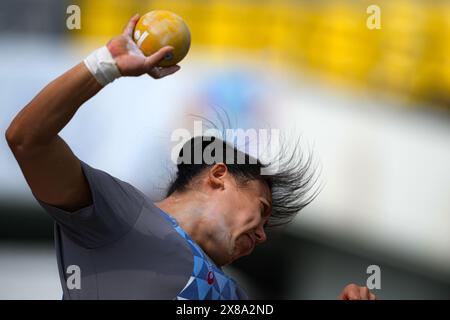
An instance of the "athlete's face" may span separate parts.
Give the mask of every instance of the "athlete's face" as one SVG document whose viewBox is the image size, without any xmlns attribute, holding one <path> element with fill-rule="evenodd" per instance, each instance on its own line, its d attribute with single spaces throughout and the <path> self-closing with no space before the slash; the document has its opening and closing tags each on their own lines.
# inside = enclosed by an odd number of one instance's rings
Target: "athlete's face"
<svg viewBox="0 0 450 320">
<path fill-rule="evenodd" d="M 265 182 L 257 180 L 253 180 L 243 183 L 238 183 L 235 178 L 224 169 L 219 168 L 217 172 L 210 172 L 210 184 L 218 183 L 219 187 L 211 188 L 208 207 L 210 207 L 208 218 L 210 225 L 209 230 L 212 245 L 208 248 L 208 253 L 218 264 L 223 265 L 230 263 L 238 258 L 249 254 L 253 251 L 254 247 L 266 241 L 266 235 L 264 229 L 271 212 L 271 192 L 268 186 Z"/>
</svg>

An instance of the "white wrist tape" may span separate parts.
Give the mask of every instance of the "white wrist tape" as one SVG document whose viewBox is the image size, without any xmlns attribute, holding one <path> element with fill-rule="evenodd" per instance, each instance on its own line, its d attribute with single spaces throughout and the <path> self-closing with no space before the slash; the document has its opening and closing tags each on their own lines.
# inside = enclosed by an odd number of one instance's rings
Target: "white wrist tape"
<svg viewBox="0 0 450 320">
<path fill-rule="evenodd" d="M 104 46 L 94 51 L 88 56 L 83 60 L 86 66 L 98 82 L 103 86 L 105 86 L 109 83 L 122 76 L 121 75 L 117 66 L 116 62 L 109 51 L 106 46 Z"/>
</svg>

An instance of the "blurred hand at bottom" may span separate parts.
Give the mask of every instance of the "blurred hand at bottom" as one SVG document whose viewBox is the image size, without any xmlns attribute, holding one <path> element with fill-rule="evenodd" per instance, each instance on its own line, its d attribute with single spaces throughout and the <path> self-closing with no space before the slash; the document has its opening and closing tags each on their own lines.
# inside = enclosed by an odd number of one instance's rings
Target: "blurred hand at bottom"
<svg viewBox="0 0 450 320">
<path fill-rule="evenodd" d="M 366 287 L 361 287 L 355 284 L 349 284 L 344 288 L 342 292 L 338 298 L 340 300 L 375 300 L 377 299 L 375 295 L 369 291 L 370 290 Z"/>
</svg>

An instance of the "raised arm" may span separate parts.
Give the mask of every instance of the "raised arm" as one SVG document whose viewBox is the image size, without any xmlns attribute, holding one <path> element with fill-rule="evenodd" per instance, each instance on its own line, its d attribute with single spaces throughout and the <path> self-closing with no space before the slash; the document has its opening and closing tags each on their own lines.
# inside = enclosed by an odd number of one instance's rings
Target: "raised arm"
<svg viewBox="0 0 450 320">
<path fill-rule="evenodd" d="M 86 179 L 83 174 L 79 160 L 64 141 L 58 134 L 63 127 L 68 123 L 82 104 L 100 91 L 105 83 L 99 75 L 92 71 L 92 67 L 88 67 L 86 63 L 81 62 L 46 86 L 36 97 L 19 112 L 10 125 L 6 132 L 6 139 L 35 197 L 42 201 L 69 211 L 74 211 L 92 203 L 91 194 Z M 172 47 L 165 47 L 150 57 L 145 57 L 131 39 L 131 35 L 139 16 L 135 15 L 129 22 L 122 35 L 115 37 L 106 45 L 107 51 L 113 59 L 113 65 L 117 72 L 116 76 L 138 76 L 146 73 L 155 78 L 161 78 L 177 71 L 179 66 L 164 68 L 157 67 L 158 63 L 171 51 Z"/>
</svg>

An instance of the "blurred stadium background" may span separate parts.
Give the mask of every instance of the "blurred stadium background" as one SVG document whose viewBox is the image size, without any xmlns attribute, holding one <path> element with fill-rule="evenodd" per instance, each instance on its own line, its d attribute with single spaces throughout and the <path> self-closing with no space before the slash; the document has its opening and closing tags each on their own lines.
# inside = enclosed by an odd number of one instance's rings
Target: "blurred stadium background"
<svg viewBox="0 0 450 320">
<path fill-rule="evenodd" d="M 189 112 L 211 117 L 213 106 L 224 107 L 237 122 L 236 127 L 253 126 L 255 119 L 303 137 L 314 149 L 314 156 L 320 161 L 324 186 L 320 195 L 284 232 L 273 235 L 268 243 L 228 268 L 254 298 L 301 299 L 335 299 L 345 285 L 352 281 L 365 286 L 369 264 L 381 267 L 381 290 L 374 290 L 380 299 L 450 299 L 450 1 L 387 1 L 213 0 L 144 1 L 96 0 L 74 1 L 42 0 L 1 0 L 0 6 L 0 128 L 3 133 L 14 116 L 43 86 L 120 32 L 131 15 L 157 9 L 171 10 L 183 17 L 191 29 L 192 46 L 179 74 L 157 82 L 145 77 L 116 81 L 82 107 L 61 134 L 81 159 L 135 185 L 155 198 L 160 197 L 173 169 L 169 161 L 171 146 L 170 135 L 173 129 L 192 125 Z M 0 139 L 0 299 L 61 299 L 61 293 L 52 240 L 52 222 L 35 201 L 5 141 Z M 366 27 L 367 7 L 372 4 L 381 7 L 381 30 L 370 30 Z M 77 4 L 81 10 L 81 30 L 67 30 L 67 6 Z"/>
</svg>

